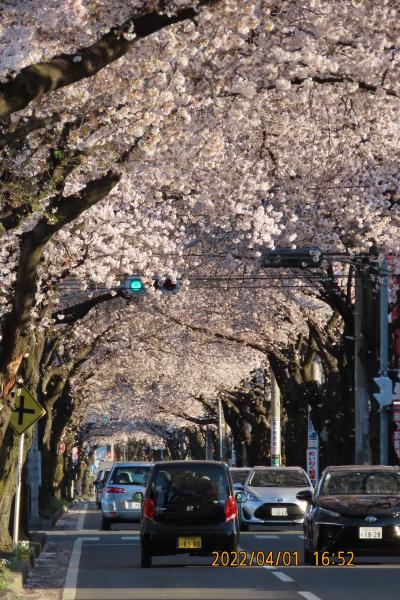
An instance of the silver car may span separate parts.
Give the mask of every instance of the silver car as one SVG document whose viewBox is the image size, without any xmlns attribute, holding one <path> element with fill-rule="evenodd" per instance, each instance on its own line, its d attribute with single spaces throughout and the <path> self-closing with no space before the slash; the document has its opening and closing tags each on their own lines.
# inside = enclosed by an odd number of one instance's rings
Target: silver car
<svg viewBox="0 0 400 600">
<path fill-rule="evenodd" d="M 131 522 L 140 521 L 141 517 L 141 502 L 136 501 L 133 497 L 138 491 L 144 493 L 148 477 L 152 464 L 144 462 L 134 462 L 130 463 L 115 463 L 113 466 L 101 496 L 102 522 L 102 530 L 110 530 L 112 524 L 119 522 Z"/>
<path fill-rule="evenodd" d="M 285 524 L 303 524 L 307 503 L 296 499 L 296 495 L 299 491 L 307 489 L 313 491 L 312 485 L 305 471 L 299 467 L 260 467 L 253 468 L 245 484 L 246 501 L 241 508 L 241 529 L 247 531 L 250 524 L 258 525 Z"/>
</svg>

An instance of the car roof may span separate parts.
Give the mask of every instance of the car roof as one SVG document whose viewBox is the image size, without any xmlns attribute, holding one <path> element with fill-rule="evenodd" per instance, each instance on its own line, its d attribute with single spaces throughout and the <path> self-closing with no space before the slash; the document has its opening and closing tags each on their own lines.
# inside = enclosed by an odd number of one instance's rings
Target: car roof
<svg viewBox="0 0 400 600">
<path fill-rule="evenodd" d="M 184 465 L 189 466 L 196 465 L 214 465 L 220 466 L 227 467 L 226 463 L 220 461 L 200 460 L 175 460 L 171 461 L 162 461 L 154 463 L 155 468 L 160 466 L 165 467 L 172 465 Z"/>
<path fill-rule="evenodd" d="M 352 471 L 356 472 L 365 471 L 380 471 L 395 472 L 399 472 L 400 466 L 373 465 L 345 465 L 341 466 L 329 466 L 324 469 L 324 473 L 331 472 L 341 472 L 346 471 L 350 472 Z"/>
<path fill-rule="evenodd" d="M 140 461 L 136 462 L 117 462 L 113 464 L 112 468 L 117 467 L 127 467 L 146 466 L 151 466 L 155 463 L 150 462 Z"/>
<path fill-rule="evenodd" d="M 251 469 L 253 470 L 291 470 L 304 471 L 304 469 L 303 468 L 294 466 L 295 467 L 290 466 L 286 467 L 287 466 L 276 466 L 278 467 L 272 466 L 256 466 Z"/>
<path fill-rule="evenodd" d="M 252 470 L 252 467 L 229 467 L 229 470 L 238 471 L 244 471 L 244 470 L 248 471 Z"/>
</svg>

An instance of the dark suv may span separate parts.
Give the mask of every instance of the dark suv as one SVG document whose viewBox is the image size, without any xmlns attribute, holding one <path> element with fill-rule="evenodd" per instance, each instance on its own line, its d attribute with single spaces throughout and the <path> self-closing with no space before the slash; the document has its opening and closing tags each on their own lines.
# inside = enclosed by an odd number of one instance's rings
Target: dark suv
<svg viewBox="0 0 400 600">
<path fill-rule="evenodd" d="M 152 556 L 188 553 L 192 555 L 211 555 L 213 551 L 235 551 L 239 540 L 238 512 L 231 479 L 227 466 L 223 463 L 210 461 L 169 461 L 155 464 L 150 474 L 143 502 L 143 517 L 141 531 L 141 563 L 144 568 L 151 568 Z M 242 499 L 239 492 L 236 499 Z"/>
</svg>

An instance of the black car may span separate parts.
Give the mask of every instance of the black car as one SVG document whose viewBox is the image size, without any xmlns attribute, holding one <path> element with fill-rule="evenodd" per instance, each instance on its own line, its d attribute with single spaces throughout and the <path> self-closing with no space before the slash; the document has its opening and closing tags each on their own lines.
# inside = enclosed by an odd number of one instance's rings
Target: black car
<svg viewBox="0 0 400 600">
<path fill-rule="evenodd" d="M 324 470 L 315 495 L 308 491 L 300 491 L 297 495 L 298 500 L 307 500 L 308 506 L 304 522 L 304 561 L 309 564 L 321 564 L 322 553 L 328 553 L 330 557 L 343 560 L 343 553 L 354 553 L 355 557 L 363 555 L 398 555 L 400 551 L 400 467 L 372 466 L 334 466 Z"/>
<path fill-rule="evenodd" d="M 239 540 L 239 531 L 237 503 L 233 493 L 232 481 L 227 467 L 224 463 L 209 461 L 169 461 L 155 464 L 151 470 L 143 502 L 143 517 L 141 531 L 141 563 L 144 568 L 151 567 L 153 555 L 172 555 L 186 553 L 193 555 L 210 555 L 215 551 L 235 551 Z M 241 499 L 240 492 L 236 496 Z"/>
</svg>

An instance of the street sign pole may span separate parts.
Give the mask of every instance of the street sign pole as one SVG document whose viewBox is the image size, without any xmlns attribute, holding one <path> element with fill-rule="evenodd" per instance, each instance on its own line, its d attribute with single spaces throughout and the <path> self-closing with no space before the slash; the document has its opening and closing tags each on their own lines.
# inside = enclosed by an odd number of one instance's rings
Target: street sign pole
<svg viewBox="0 0 400 600">
<path fill-rule="evenodd" d="M 17 548 L 19 537 L 20 506 L 21 492 L 22 472 L 23 462 L 24 440 L 24 432 L 19 437 L 18 459 L 17 468 L 16 488 L 14 508 L 14 520 L 13 537 L 13 541 L 12 545 L 14 550 Z"/>
</svg>

